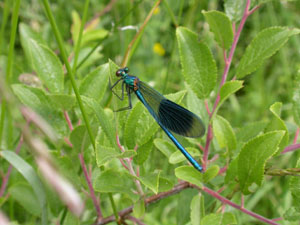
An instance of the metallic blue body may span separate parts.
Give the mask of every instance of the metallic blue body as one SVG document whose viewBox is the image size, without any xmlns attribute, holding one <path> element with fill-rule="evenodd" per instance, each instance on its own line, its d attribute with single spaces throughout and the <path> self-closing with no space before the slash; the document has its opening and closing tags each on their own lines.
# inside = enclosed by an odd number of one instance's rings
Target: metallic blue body
<svg viewBox="0 0 300 225">
<path fill-rule="evenodd" d="M 139 90 L 136 90 L 135 93 L 140 101 L 143 103 L 150 113 L 155 119 L 160 126 L 165 132 L 172 141 L 176 146 L 182 153 L 187 159 L 198 171 L 203 172 L 203 168 L 187 151 L 178 141 L 171 132 L 162 125 L 157 119 L 155 115 L 155 113 L 152 109 L 147 103 L 144 98 L 142 94 Z"/>
<path fill-rule="evenodd" d="M 203 123 L 201 119 L 191 112 L 173 102 L 168 100 L 162 95 L 154 89 L 141 81 L 136 76 L 132 76 L 128 74 L 129 70 L 126 66 L 125 68 L 119 69 L 116 73 L 117 77 L 122 77 L 110 88 L 122 101 L 124 98 L 124 86 L 126 87 L 126 91 L 129 99 L 129 106 L 119 109 L 118 111 L 129 109 L 131 108 L 131 100 L 130 95 L 133 91 L 138 98 L 144 105 L 156 121 L 176 146 L 182 153 L 187 159 L 198 171 L 203 172 L 203 168 L 187 151 L 178 141 L 170 131 L 174 132 L 180 135 L 188 137 L 199 137 L 203 136 L 205 132 L 205 128 Z M 120 97 L 113 91 L 113 87 L 121 81 L 123 81 L 122 86 L 122 97 Z"/>
</svg>

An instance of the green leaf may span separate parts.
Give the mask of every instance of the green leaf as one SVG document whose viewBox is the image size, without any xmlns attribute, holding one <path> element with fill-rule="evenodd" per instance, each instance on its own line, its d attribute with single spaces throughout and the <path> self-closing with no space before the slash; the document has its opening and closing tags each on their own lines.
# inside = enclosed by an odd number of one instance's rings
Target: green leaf
<svg viewBox="0 0 300 225">
<path fill-rule="evenodd" d="M 153 142 L 151 138 L 150 141 L 149 141 L 143 145 L 139 147 L 138 148 L 136 152 L 137 153 L 135 157 L 133 159 L 135 164 L 140 165 L 142 165 L 147 159 L 153 147 Z"/>
<path fill-rule="evenodd" d="M 210 27 L 210 29 L 214 34 L 215 39 L 219 46 L 224 49 L 228 49 L 231 45 L 233 41 L 233 34 L 232 25 L 230 19 L 224 13 L 217 11 L 212 10 L 207 12 L 203 10 L 202 13 L 204 14 L 205 18 L 208 23 Z"/>
<path fill-rule="evenodd" d="M 213 132 L 217 139 L 218 143 L 221 148 L 228 148 L 229 151 L 232 151 L 236 149 L 236 137 L 234 132 L 229 122 L 224 118 L 218 115 L 216 115 L 213 120 Z"/>
<path fill-rule="evenodd" d="M 171 190 L 173 188 L 174 184 L 172 181 L 166 178 L 160 176 L 159 179 L 159 188 L 158 192 L 165 192 Z"/>
<path fill-rule="evenodd" d="M 64 134 L 66 131 L 66 127 L 65 120 L 62 113 L 56 110 L 54 105 L 50 98 L 44 93 L 41 89 L 27 86 L 20 84 L 13 84 L 12 87 L 13 91 L 15 94 L 24 105 L 28 106 L 41 116 L 47 121 L 51 121 L 51 126 L 53 126 L 60 134 Z"/>
<path fill-rule="evenodd" d="M 124 172 L 119 171 L 111 169 L 110 169 L 103 172 L 97 177 L 95 178 L 93 186 L 94 186 L 95 191 L 106 193 L 115 193 L 113 192 L 126 194 L 132 199 L 136 199 L 136 196 L 132 193 L 131 188 L 132 185 L 128 184 L 128 175 L 124 174 Z"/>
<path fill-rule="evenodd" d="M 203 175 L 203 183 L 207 183 L 209 182 L 218 175 L 220 169 L 218 165 L 214 165 L 210 167 L 205 171 L 205 173 Z"/>
<path fill-rule="evenodd" d="M 155 147 L 159 150 L 168 158 L 170 158 L 170 157 L 173 153 L 177 151 L 177 148 L 173 145 L 175 144 L 172 144 L 168 141 L 163 139 L 157 138 L 155 140 L 154 138 L 154 143 Z"/>
<path fill-rule="evenodd" d="M 8 191 L 11 197 L 16 201 L 27 211 L 31 214 L 39 217 L 41 213 L 41 209 L 37 197 L 34 193 L 32 189 L 29 185 L 22 183 L 17 183 L 10 187 Z"/>
<path fill-rule="evenodd" d="M 73 149 L 77 151 L 75 152 L 79 152 L 84 149 L 85 149 L 89 146 L 91 142 L 87 132 L 86 127 L 85 125 L 80 125 L 76 127 L 75 127 L 71 133 L 70 136 L 70 140 L 73 146 Z"/>
<path fill-rule="evenodd" d="M 85 96 L 93 98 L 97 101 L 100 101 L 104 95 L 105 92 L 108 84 L 109 78 L 109 64 L 107 63 L 100 66 L 87 75 L 82 82 L 79 88 L 79 91 L 81 95 L 85 95 Z"/>
<path fill-rule="evenodd" d="M 148 111 L 141 102 L 138 102 L 133 108 L 130 112 L 129 116 L 125 124 L 124 137 L 126 144 L 127 148 L 133 148 L 137 145 L 140 146 L 148 142 L 157 131 L 159 127 L 157 123 Z M 182 99 L 186 93 L 186 91 L 183 91 L 173 94 L 166 95 L 167 98 L 174 102 L 179 103 Z"/>
<path fill-rule="evenodd" d="M 178 150 L 175 150 L 177 151 L 173 153 L 169 158 L 169 162 L 172 164 L 176 164 L 181 162 L 186 161 L 186 159 L 184 155 Z M 194 157 L 199 156 L 200 156 L 200 151 L 197 149 L 188 147 L 188 148 L 185 149 Z M 174 144 L 173 146 L 175 147 Z"/>
<path fill-rule="evenodd" d="M 52 101 L 54 106 L 55 104 L 56 108 L 56 109 L 61 110 L 70 110 L 74 107 L 76 103 L 76 99 L 74 95 L 60 94 L 49 94 L 47 95 Z"/>
<path fill-rule="evenodd" d="M 259 187 L 261 185 L 264 173 L 264 170 L 266 162 L 271 156 L 275 154 L 278 149 L 279 144 L 284 135 L 285 131 L 274 131 L 259 136 L 247 142 L 243 147 L 238 157 L 238 176 L 240 184 L 241 190 L 244 194 L 250 194 L 249 187 L 252 183 L 256 183 Z"/>
<path fill-rule="evenodd" d="M 239 128 L 236 133 L 238 142 L 245 142 L 249 140 L 249 139 L 254 137 L 258 135 L 259 133 L 263 132 L 267 124 L 267 122 L 265 121 L 257 121 L 259 122 L 254 122 L 243 125 L 243 127 Z"/>
<path fill-rule="evenodd" d="M 141 199 L 139 199 L 134 205 L 133 209 L 133 213 L 135 217 L 139 218 L 143 216 L 145 212 L 145 203 L 143 198 Z"/>
<path fill-rule="evenodd" d="M 10 163 L 14 168 L 18 170 L 31 186 L 33 189 L 37 198 L 39 203 L 39 208 L 40 206 L 42 214 L 41 216 L 42 220 L 42 224 L 47 224 L 48 219 L 47 218 L 47 202 L 44 187 L 38 176 L 32 167 L 18 155 L 11 151 L 5 151 L 0 151 L 0 155 Z"/>
<path fill-rule="evenodd" d="M 180 166 L 182 167 L 177 167 L 175 170 L 175 174 L 177 178 L 187 181 L 200 187 L 200 188 L 202 187 L 203 175 L 203 174 L 198 171 L 194 168 L 190 166 Z"/>
<path fill-rule="evenodd" d="M 270 57 L 278 51 L 288 40 L 292 36 L 300 33 L 300 29 L 292 29 L 284 27 L 271 27 L 265 29 L 257 34 L 257 35 L 251 42 L 248 46 L 245 53 L 242 58 L 238 65 L 236 73 L 238 78 L 242 78 L 258 69 L 263 63 L 266 59 Z"/>
<path fill-rule="evenodd" d="M 201 221 L 201 225 L 209 225 L 213 224 L 224 225 L 233 224 L 237 224 L 236 218 L 235 218 L 234 214 L 227 212 L 223 213 L 218 213 L 210 214 L 204 217 Z"/>
<path fill-rule="evenodd" d="M 217 72 L 217 68 L 211 52 L 206 44 L 202 42 L 198 42 L 197 38 L 197 34 L 183 27 L 176 28 L 176 34 L 178 42 L 181 64 L 182 64 L 183 74 L 186 82 L 197 95 L 201 99 L 208 97 L 210 93 L 214 88 L 216 83 Z"/>
<path fill-rule="evenodd" d="M 220 100 L 218 105 L 215 111 L 216 113 L 219 108 L 225 101 L 229 96 L 233 94 L 239 90 L 243 87 L 243 81 L 235 80 L 233 81 L 229 81 L 224 84 L 221 88 L 220 93 Z"/>
<path fill-rule="evenodd" d="M 246 6 L 246 1 L 234 0 L 225 0 L 225 5 L 224 3 L 225 11 L 227 15 L 233 22 L 237 22 L 241 19 Z"/>
<path fill-rule="evenodd" d="M 289 184 L 289 188 L 291 192 L 293 200 L 293 205 L 298 212 L 300 211 L 300 181 L 299 177 L 295 176 L 294 176 L 290 178 Z M 298 159 L 297 163 L 296 168 L 300 168 L 300 159 Z"/>
<path fill-rule="evenodd" d="M 289 140 L 289 135 L 288 130 L 284 122 L 280 117 L 280 116 L 282 104 L 283 103 L 277 102 L 270 107 L 270 111 L 272 112 L 274 116 L 273 118 L 267 126 L 265 130 L 265 132 L 273 131 L 277 130 L 281 130 L 285 131 L 285 134 L 281 141 L 281 142 L 279 146 L 279 152 L 285 148 L 288 144 Z"/>
<path fill-rule="evenodd" d="M 50 92 L 55 93 L 62 93 L 64 89 L 64 75 L 61 63 L 58 58 L 47 46 L 43 44 L 38 40 L 33 39 L 26 34 L 28 34 L 27 29 L 29 29 L 24 26 L 20 26 L 21 42 L 23 47 L 27 52 L 26 56 L 29 57 L 28 60 L 32 65 L 37 74 L 43 83 L 46 85 Z"/>
<path fill-rule="evenodd" d="M 157 173 L 148 173 L 145 175 L 138 177 L 138 178 L 141 182 L 142 183 L 147 187 L 150 189 L 156 194 L 158 193 L 159 181 L 160 171 Z"/>
<path fill-rule="evenodd" d="M 194 196 L 191 202 L 190 209 L 191 207 L 191 212 L 190 216 L 192 225 L 199 225 L 201 220 L 202 215 L 203 216 L 201 212 L 201 201 L 203 201 L 203 197 L 202 196 L 198 194 L 199 195 Z"/>
</svg>

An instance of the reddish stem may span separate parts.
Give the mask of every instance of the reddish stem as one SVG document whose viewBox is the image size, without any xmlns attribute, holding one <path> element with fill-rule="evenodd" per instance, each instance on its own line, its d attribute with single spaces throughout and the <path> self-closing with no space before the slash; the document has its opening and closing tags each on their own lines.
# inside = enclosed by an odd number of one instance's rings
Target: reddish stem
<svg viewBox="0 0 300 225">
<path fill-rule="evenodd" d="M 62 112 L 64 113 L 64 116 L 67 122 L 68 126 L 71 131 L 73 130 L 73 126 L 67 111 Z"/>
<path fill-rule="evenodd" d="M 262 216 L 246 209 L 241 206 L 236 204 L 225 198 L 216 192 L 204 186 L 201 190 L 202 190 L 208 194 L 214 197 L 223 203 L 231 206 L 232 207 L 237 209 L 259 220 L 268 224 L 275 225 L 279 225 L 273 221 Z M 190 185 L 192 186 L 198 189 L 199 189 L 199 187 L 195 185 Z"/>
<path fill-rule="evenodd" d="M 293 144 L 296 144 L 297 143 L 298 135 L 299 137 L 300 128 L 298 127 L 296 131 L 295 136 L 293 142 Z"/>
<path fill-rule="evenodd" d="M 256 7 L 254 11 L 249 12 L 250 2 L 252 1 L 248 0 L 247 1 L 243 16 L 240 23 L 237 31 L 234 35 L 234 39 L 229 53 L 228 58 L 226 58 L 226 53 L 224 53 L 225 62 L 225 66 L 220 84 L 219 89 L 219 91 L 216 99 L 211 113 L 210 114 L 210 121 L 216 109 L 220 100 L 220 91 L 226 80 L 228 75 L 229 69 L 231 65 L 234 53 L 240 36 L 242 30 L 246 21 L 246 20 L 250 14 L 254 12 L 257 8 Z M 207 163 L 209 153 L 209 149 L 212 138 L 212 129 L 211 124 L 209 124 L 208 129 L 206 143 L 203 159 L 204 163 L 204 170 Z"/>
<path fill-rule="evenodd" d="M 81 166 L 89 188 L 91 198 L 92 198 L 94 206 L 95 207 L 97 212 L 98 220 L 102 219 L 102 213 L 101 211 L 99 202 L 95 195 L 95 194 L 90 177 L 87 170 L 82 154 L 79 154 L 78 157 L 79 157 Z"/>
<path fill-rule="evenodd" d="M 300 149 L 300 144 L 293 144 L 288 146 L 280 153 L 283 154 L 284 154 L 288 152 L 294 151 L 298 149 Z"/>
</svg>

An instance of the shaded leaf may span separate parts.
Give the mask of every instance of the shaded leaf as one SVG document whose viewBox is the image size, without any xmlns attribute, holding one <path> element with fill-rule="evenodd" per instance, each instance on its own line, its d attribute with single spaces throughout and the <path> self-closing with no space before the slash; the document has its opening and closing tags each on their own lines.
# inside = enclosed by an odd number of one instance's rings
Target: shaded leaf
<svg viewBox="0 0 300 225">
<path fill-rule="evenodd" d="M 158 138 L 156 138 L 155 140 L 154 138 L 154 143 L 155 147 L 159 150 L 168 158 L 170 158 L 170 157 L 173 153 L 177 151 L 177 148 L 174 146 L 175 145 L 166 140 Z"/>
<path fill-rule="evenodd" d="M 285 131 L 285 134 L 280 143 L 279 148 L 279 152 L 284 149 L 287 145 L 289 140 L 289 135 L 288 130 L 284 122 L 280 117 L 282 104 L 283 103 L 277 102 L 270 107 L 270 111 L 272 112 L 274 116 L 273 118 L 267 126 L 265 130 L 265 132 L 278 130 L 282 130 Z"/>
<path fill-rule="evenodd" d="M 216 136 L 218 143 L 221 148 L 228 148 L 228 150 L 232 151 L 236 149 L 236 137 L 234 132 L 229 122 L 224 118 L 218 115 L 217 114 L 214 118 L 213 123 L 213 127 L 214 135 Z"/>
</svg>

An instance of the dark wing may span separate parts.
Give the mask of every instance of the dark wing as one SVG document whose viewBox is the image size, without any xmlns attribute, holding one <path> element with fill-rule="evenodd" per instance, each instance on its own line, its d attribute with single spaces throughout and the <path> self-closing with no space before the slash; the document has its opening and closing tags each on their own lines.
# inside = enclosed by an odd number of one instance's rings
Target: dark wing
<svg viewBox="0 0 300 225">
<path fill-rule="evenodd" d="M 188 137 L 199 137 L 203 136 L 205 132 L 205 128 L 203 123 L 201 119 L 193 113 L 179 105 L 167 99 L 157 91 L 145 83 L 139 81 L 139 87 L 138 89 L 145 101 L 141 100 L 152 115 L 157 121 L 159 123 L 171 131 L 180 135 Z"/>
</svg>

